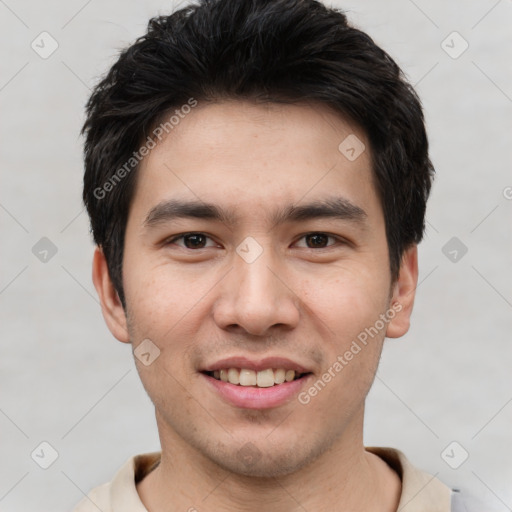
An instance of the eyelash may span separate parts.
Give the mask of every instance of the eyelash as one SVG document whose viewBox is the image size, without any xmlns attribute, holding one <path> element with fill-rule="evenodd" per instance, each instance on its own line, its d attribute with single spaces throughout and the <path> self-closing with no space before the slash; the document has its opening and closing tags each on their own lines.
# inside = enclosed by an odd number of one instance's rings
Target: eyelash
<svg viewBox="0 0 512 512">
<path fill-rule="evenodd" d="M 325 232 L 314 231 L 303 234 L 298 240 L 301 240 L 306 237 L 312 235 L 322 235 L 335 240 L 339 244 L 345 245 L 349 242 L 339 237 Z M 188 236 L 195 235 L 199 235 L 204 236 L 209 239 L 213 240 L 211 237 L 202 232 L 187 232 L 173 237 L 165 241 L 163 245 L 169 245 L 174 243 L 178 240 L 183 239 Z M 325 247 L 316 248 L 317 251 L 323 249 L 329 249 L 337 244 L 332 244 Z M 209 248 L 207 247 L 202 247 L 198 249 L 194 249 L 183 247 L 185 249 L 192 251 Z M 308 249 L 316 249 L 310 247 L 303 247 Z"/>
</svg>

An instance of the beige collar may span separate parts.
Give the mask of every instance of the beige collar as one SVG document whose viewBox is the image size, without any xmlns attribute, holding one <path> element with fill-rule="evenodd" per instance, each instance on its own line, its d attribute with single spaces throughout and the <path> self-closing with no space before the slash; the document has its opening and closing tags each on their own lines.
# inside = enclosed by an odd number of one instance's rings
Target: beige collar
<svg viewBox="0 0 512 512">
<path fill-rule="evenodd" d="M 387 447 L 365 447 L 366 450 L 380 457 L 393 469 L 397 472 L 402 481 L 402 491 L 397 512 L 450 512 L 451 489 L 434 477 L 414 467 L 400 450 Z M 124 512 L 128 510 L 132 512 L 147 512 L 139 497 L 135 484 L 157 466 L 160 460 L 160 451 L 136 456 L 129 459 L 115 476 L 110 485 L 110 499 L 112 512 Z"/>
</svg>

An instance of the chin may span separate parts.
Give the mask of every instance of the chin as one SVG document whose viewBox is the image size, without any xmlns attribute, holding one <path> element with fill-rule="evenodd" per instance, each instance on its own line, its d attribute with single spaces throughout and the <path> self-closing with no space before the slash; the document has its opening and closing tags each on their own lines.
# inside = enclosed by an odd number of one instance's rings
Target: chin
<svg viewBox="0 0 512 512">
<path fill-rule="evenodd" d="M 307 447 L 303 444 L 287 446 L 284 442 L 275 447 L 267 441 L 263 447 L 261 442 L 258 446 L 250 441 L 243 444 L 238 450 L 226 447 L 216 453 L 205 454 L 211 461 L 229 472 L 242 476 L 265 478 L 272 478 L 285 476 L 297 472 L 321 455 L 325 448 L 318 446 Z"/>
<path fill-rule="evenodd" d="M 284 459 L 276 460 L 266 455 L 262 455 L 258 461 L 250 462 L 239 460 L 236 454 L 232 457 L 221 458 L 213 461 L 218 465 L 231 473 L 242 476 L 262 478 L 261 479 L 281 477 L 294 473 L 303 467 L 307 463 L 302 463 L 297 460 L 288 460 Z"/>
</svg>

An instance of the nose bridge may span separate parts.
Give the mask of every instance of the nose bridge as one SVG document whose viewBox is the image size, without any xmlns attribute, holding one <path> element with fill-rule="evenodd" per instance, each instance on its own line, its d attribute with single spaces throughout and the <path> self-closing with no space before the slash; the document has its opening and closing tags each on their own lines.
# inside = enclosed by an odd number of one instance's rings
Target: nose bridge
<svg viewBox="0 0 512 512">
<path fill-rule="evenodd" d="M 279 273 L 282 266 L 278 260 L 269 240 L 265 242 L 248 237 L 238 246 L 234 257 L 232 270 L 223 287 L 220 310 L 218 314 L 218 320 L 225 326 L 236 324 L 252 334 L 262 334 L 274 325 L 286 325 L 290 327 L 296 324 L 298 320 L 298 313 L 293 294 L 289 288 L 285 286 L 279 277 Z"/>
<path fill-rule="evenodd" d="M 260 304 L 267 306 L 268 310 L 272 306 L 271 302 L 275 301 L 275 294 L 278 293 L 276 285 L 276 276 L 271 271 L 273 260 L 272 256 L 265 256 L 262 254 L 254 262 L 248 262 L 240 258 L 235 265 L 235 275 L 238 280 L 238 294 L 237 301 L 241 304 L 254 302 L 258 304 L 259 299 L 264 299 L 265 303 Z"/>
</svg>

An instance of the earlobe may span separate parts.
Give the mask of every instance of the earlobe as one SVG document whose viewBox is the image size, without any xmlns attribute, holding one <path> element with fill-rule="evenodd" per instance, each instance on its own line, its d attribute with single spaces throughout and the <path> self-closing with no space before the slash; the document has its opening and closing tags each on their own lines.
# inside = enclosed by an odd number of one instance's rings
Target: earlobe
<svg viewBox="0 0 512 512">
<path fill-rule="evenodd" d="M 387 325 L 386 336 L 392 338 L 397 338 L 403 336 L 408 331 L 410 324 L 410 318 L 413 308 L 418 276 L 418 268 L 417 245 L 414 245 L 405 251 L 402 257 L 400 270 L 398 279 L 394 285 L 393 294 L 391 300 L 391 305 L 395 314 Z"/>
<path fill-rule="evenodd" d="M 96 247 L 93 258 L 92 279 L 100 300 L 103 316 L 108 327 L 112 334 L 120 341 L 126 343 L 130 342 L 127 326 L 126 316 L 121 302 L 111 280 L 107 264 L 104 253 L 100 247 Z"/>
</svg>

